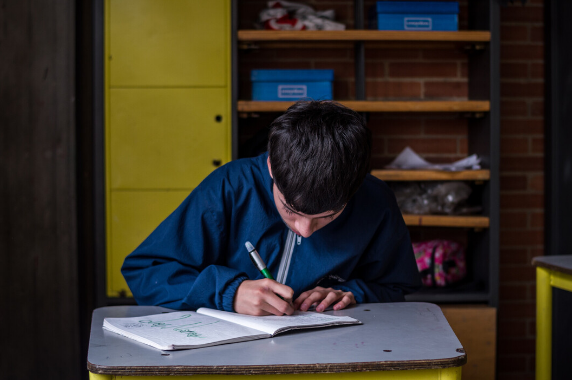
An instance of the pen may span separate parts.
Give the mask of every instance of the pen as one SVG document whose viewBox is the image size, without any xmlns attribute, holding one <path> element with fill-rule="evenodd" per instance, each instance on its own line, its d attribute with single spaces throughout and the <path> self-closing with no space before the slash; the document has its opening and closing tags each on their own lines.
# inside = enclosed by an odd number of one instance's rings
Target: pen
<svg viewBox="0 0 572 380">
<path fill-rule="evenodd" d="M 273 280 L 275 279 L 273 277 L 267 268 L 266 265 L 252 244 L 248 240 L 245 245 L 249 253 L 251 260 L 259 271 L 260 271 L 265 278 Z M 283 300 L 285 299 L 277 293 L 277 296 Z M 292 306 L 292 301 L 286 301 L 289 302 Z"/>
<path fill-rule="evenodd" d="M 244 244 L 249 252 L 249 255 L 252 261 L 256 267 L 262 274 L 264 277 L 273 280 L 275 279 L 273 277 L 267 268 L 266 265 L 252 244 L 248 241 Z"/>
</svg>

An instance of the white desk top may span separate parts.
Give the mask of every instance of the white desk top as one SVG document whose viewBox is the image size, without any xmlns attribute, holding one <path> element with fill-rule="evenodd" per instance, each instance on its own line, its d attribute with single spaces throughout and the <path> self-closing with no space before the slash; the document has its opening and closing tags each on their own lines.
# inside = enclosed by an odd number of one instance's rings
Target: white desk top
<svg viewBox="0 0 572 380">
<path fill-rule="evenodd" d="M 466 363 L 466 355 L 460 343 L 437 305 L 426 303 L 405 303 L 361 304 L 345 310 L 325 312 L 336 315 L 348 315 L 362 321 L 363 325 L 345 326 L 288 332 L 273 338 L 180 351 L 162 351 L 102 329 L 103 319 L 107 317 L 128 317 L 150 315 L 172 310 L 153 306 L 118 306 L 96 309 L 93 314 L 88 359 L 89 372 L 114 375 L 174 375 L 209 374 L 259 374 L 314 373 L 424 369 L 457 367 Z"/>
</svg>

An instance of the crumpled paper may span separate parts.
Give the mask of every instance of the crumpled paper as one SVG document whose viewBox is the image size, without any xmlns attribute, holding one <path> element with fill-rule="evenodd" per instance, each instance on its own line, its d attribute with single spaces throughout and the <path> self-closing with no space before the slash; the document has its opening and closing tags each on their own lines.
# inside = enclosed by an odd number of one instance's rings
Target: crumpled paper
<svg viewBox="0 0 572 380">
<path fill-rule="evenodd" d="M 259 27 L 271 30 L 345 30 L 345 25 L 341 23 L 334 21 L 335 15 L 335 10 L 316 11 L 308 5 L 285 1 L 269 1 L 267 4 L 268 8 L 261 11 L 259 15 Z"/>
<path fill-rule="evenodd" d="M 409 147 L 407 147 L 389 164 L 385 167 L 390 169 L 431 170 L 455 171 L 470 170 L 476 170 L 481 168 L 480 163 L 480 158 L 475 154 L 449 164 L 432 164 L 425 160 Z"/>
</svg>

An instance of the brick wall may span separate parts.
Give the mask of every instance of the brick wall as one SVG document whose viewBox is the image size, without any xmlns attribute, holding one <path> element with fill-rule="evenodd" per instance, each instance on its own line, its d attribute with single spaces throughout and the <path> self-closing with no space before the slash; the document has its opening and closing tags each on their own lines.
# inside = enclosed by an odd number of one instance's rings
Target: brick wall
<svg viewBox="0 0 572 380">
<path fill-rule="evenodd" d="M 501 8 L 501 201 L 500 303 L 498 318 L 498 379 L 532 379 L 534 375 L 535 313 L 535 273 L 530 264 L 532 256 L 543 254 L 543 106 L 543 0 L 529 0 L 525 7 L 519 3 Z M 467 55 L 462 49 L 438 48 L 400 48 L 382 49 L 366 48 L 366 96 L 368 100 L 467 100 Z M 463 115 L 431 114 L 400 115 L 371 113 L 368 123 L 374 138 L 372 168 L 381 168 L 408 145 L 431 162 L 450 162 L 468 155 L 467 136 L 467 120 Z M 250 99 L 249 72 L 256 68 L 331 68 L 335 70 L 334 99 L 355 99 L 354 82 L 354 52 L 351 45 L 342 48 L 327 44 L 321 49 L 314 44 L 311 48 L 241 50 L 239 64 L 240 99 Z M 265 135 L 265 129 L 276 114 L 259 114 L 239 121 L 239 137 L 243 147 Z M 315 0 L 302 2 L 320 10 L 335 8 L 340 21 L 353 28 L 353 1 Z M 240 29 L 252 29 L 258 12 L 265 6 L 266 1 L 244 0 L 239 2 Z M 460 29 L 467 29 L 467 2 L 476 0 L 461 0 Z M 449 231 L 445 234 L 463 240 L 462 233 Z M 431 234 L 442 232 L 434 229 Z M 366 1 L 367 7 L 374 1 Z M 242 155 L 250 154 L 243 149 Z"/>
<path fill-rule="evenodd" d="M 543 0 L 529 0 L 524 7 L 519 3 L 501 8 L 501 206 L 500 299 L 498 332 L 498 367 L 499 379 L 534 379 L 535 325 L 535 269 L 530 265 L 532 257 L 543 254 L 544 218 L 543 212 L 544 136 L 543 100 L 544 92 L 544 47 Z"/>
</svg>

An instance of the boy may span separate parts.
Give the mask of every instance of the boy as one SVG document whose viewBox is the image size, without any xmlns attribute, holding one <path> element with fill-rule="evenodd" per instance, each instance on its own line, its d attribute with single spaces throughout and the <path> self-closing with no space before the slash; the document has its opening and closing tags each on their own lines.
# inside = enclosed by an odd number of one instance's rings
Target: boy
<svg viewBox="0 0 572 380">
<path fill-rule="evenodd" d="M 336 311 L 354 303 L 403 301 L 404 296 L 421 286 L 408 232 L 391 190 L 381 181 L 367 174 L 371 149 L 371 136 L 359 114 L 332 101 L 299 101 L 271 124 L 267 155 L 233 161 L 211 173 L 187 198 L 124 262 L 122 272 L 138 304 L 157 305 L 178 309 L 194 309 L 206 307 L 252 315 L 291 315 L 296 308 L 305 311 L 313 304 L 319 312 L 332 305 Z M 250 259 L 245 246 L 247 240 L 254 245 L 276 280 L 264 279 Z"/>
</svg>

